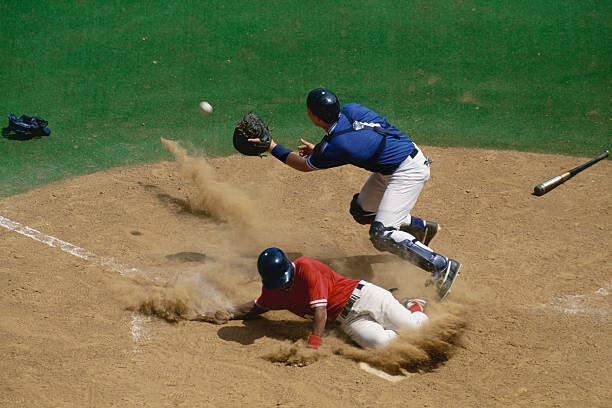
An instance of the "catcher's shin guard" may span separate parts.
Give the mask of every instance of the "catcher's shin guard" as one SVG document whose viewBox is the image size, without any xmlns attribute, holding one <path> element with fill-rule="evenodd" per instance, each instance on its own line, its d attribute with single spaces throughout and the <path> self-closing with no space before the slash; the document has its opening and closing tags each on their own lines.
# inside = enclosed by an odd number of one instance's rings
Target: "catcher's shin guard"
<svg viewBox="0 0 612 408">
<path fill-rule="evenodd" d="M 370 230 L 370 239 L 376 249 L 393 253 L 433 274 L 428 280 L 427 285 L 432 284 L 436 285 L 440 300 L 444 300 L 450 291 L 453 284 L 460 271 L 461 264 L 455 260 L 448 258 L 436 253 L 428 247 L 406 232 L 397 230 L 392 227 L 386 227 L 381 223 L 377 221 L 372 223 Z"/>
<path fill-rule="evenodd" d="M 412 235 L 425 245 L 429 247 L 429 244 L 439 231 L 441 229 L 438 224 L 432 221 L 427 221 L 421 220 L 424 226 L 417 225 L 413 225 L 415 224 L 412 220 L 410 224 L 405 224 L 401 225 L 399 229 Z M 413 221 L 416 217 L 412 217 Z"/>
<path fill-rule="evenodd" d="M 446 269 L 448 265 L 448 258 L 436 253 L 428 247 L 406 232 L 398 230 L 392 227 L 385 227 L 380 221 L 374 221 L 370 228 L 370 239 L 374 247 L 380 251 L 391 252 L 433 274 L 438 274 Z"/>
</svg>

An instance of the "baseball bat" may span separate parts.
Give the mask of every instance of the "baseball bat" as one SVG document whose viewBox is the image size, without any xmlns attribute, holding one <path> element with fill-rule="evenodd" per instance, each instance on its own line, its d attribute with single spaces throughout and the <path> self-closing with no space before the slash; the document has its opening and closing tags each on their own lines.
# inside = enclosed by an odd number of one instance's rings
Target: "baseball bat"
<svg viewBox="0 0 612 408">
<path fill-rule="evenodd" d="M 571 178 L 577 174 L 601 160 L 605 158 L 609 155 L 609 151 L 607 149 L 606 151 L 585 163 L 578 166 L 568 171 L 554 177 L 534 187 L 534 191 L 533 194 L 537 196 L 541 196 L 545 194 Z"/>
</svg>

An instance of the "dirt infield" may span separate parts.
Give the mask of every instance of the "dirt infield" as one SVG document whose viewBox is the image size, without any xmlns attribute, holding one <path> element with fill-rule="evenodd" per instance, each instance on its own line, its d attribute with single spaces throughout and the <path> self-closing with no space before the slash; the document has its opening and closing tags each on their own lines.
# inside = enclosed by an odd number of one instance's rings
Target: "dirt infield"
<svg viewBox="0 0 612 408">
<path fill-rule="evenodd" d="M 178 161 L 112 170 L 70 180 L 0 200 L 0 288 L 0 406 L 253 407 L 407 407 L 598 407 L 611 406 L 612 316 L 610 251 L 612 215 L 609 189 L 612 167 L 609 161 L 601 162 L 544 196 L 531 196 L 532 186 L 585 160 L 578 158 L 524 153 L 423 147 L 434 160 L 432 175 L 413 213 L 439 222 L 443 228 L 431 247 L 464 263 L 462 273 L 447 303 L 432 306 L 433 331 L 422 335 L 421 343 L 412 338 L 389 354 L 379 353 L 369 359 L 338 333 L 328 331 L 317 356 L 302 347 L 310 324 L 285 312 L 272 312 L 257 320 L 217 325 L 183 320 L 191 313 L 257 297 L 260 289 L 253 260 L 264 247 L 279 246 L 292 256 L 304 254 L 330 263 L 340 273 L 398 289 L 397 296 L 434 297 L 424 285 L 426 274 L 411 265 L 371 248 L 366 227 L 355 223 L 348 213 L 348 202 L 367 177 L 367 172 L 349 167 L 305 174 L 288 169 L 275 159 L 234 156 L 206 161 L 186 156 L 179 146 L 169 145 Z M 405 373 L 394 383 L 360 369 L 363 359 L 390 374 Z M 432 339 L 439 342 L 426 364 L 418 364 L 419 354 Z"/>
</svg>

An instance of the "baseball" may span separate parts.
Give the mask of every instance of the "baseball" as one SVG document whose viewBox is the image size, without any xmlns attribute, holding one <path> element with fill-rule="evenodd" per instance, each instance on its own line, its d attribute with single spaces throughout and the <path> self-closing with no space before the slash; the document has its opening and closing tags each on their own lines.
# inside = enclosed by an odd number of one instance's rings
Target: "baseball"
<svg viewBox="0 0 612 408">
<path fill-rule="evenodd" d="M 206 102 L 207 101 L 202 101 L 199 105 L 199 109 L 201 113 L 205 115 L 213 112 L 213 108 L 210 103 Z"/>
</svg>

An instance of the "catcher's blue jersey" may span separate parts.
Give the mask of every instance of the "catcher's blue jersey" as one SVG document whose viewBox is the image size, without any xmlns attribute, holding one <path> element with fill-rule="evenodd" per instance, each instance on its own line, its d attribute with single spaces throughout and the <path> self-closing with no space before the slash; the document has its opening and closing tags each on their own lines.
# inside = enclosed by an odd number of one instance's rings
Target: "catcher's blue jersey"
<svg viewBox="0 0 612 408">
<path fill-rule="evenodd" d="M 348 103 L 343 106 L 338 121 L 334 123 L 325 137 L 317 146 L 314 153 L 307 158 L 307 165 L 314 169 L 325 169 L 350 164 L 375 172 L 386 174 L 392 174 L 403 161 L 414 151 L 415 147 L 411 139 L 396 128 L 388 123 L 386 119 L 364 106 L 356 103 Z"/>
</svg>

